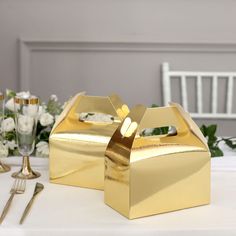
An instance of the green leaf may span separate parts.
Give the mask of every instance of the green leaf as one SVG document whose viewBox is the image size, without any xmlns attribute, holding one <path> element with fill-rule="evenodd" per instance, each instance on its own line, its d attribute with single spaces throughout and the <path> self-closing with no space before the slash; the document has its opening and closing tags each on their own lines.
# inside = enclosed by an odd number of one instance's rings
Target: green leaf
<svg viewBox="0 0 236 236">
<path fill-rule="evenodd" d="M 169 129 L 168 125 L 167 127 L 161 127 L 160 130 L 161 128 L 161 133 L 164 134 L 168 134 Z"/>
<path fill-rule="evenodd" d="M 153 136 L 157 135 L 161 135 L 168 134 L 169 129 L 168 125 L 167 127 L 162 127 L 154 128 L 151 134 Z"/>
<path fill-rule="evenodd" d="M 210 147 L 211 157 L 219 157 L 224 155 L 222 150 L 218 147 L 212 147 L 211 149 Z"/>
<path fill-rule="evenodd" d="M 44 131 L 40 133 L 38 137 L 38 142 L 41 141 L 47 141 L 48 142 L 50 134 L 50 132 L 48 131 Z"/>
<path fill-rule="evenodd" d="M 13 154 L 15 156 L 19 156 L 20 154 L 18 150 L 19 149 L 14 149 Z"/>
<path fill-rule="evenodd" d="M 211 137 L 215 136 L 217 128 L 217 125 L 214 124 L 207 127 L 207 134 L 210 138 Z"/>
<path fill-rule="evenodd" d="M 217 125 L 213 124 L 212 125 L 206 126 L 207 125 L 202 125 L 200 129 L 204 136 L 205 137 L 207 138 L 207 143 L 211 153 L 211 157 L 217 157 L 222 156 L 224 155 L 222 150 L 219 148 L 218 143 L 219 145 L 218 139 L 216 135 L 217 127 Z"/>
<path fill-rule="evenodd" d="M 216 144 L 217 138 L 216 136 L 215 136 L 208 136 L 208 145 L 210 146 L 214 146 L 215 142 Z"/>
<path fill-rule="evenodd" d="M 46 111 L 50 113 L 51 115 L 56 116 L 54 115 L 59 115 L 62 111 L 62 107 L 60 103 L 57 101 L 49 99 L 48 103 L 47 104 Z"/>
<path fill-rule="evenodd" d="M 16 139 L 16 135 L 15 131 L 11 131 L 13 132 L 6 132 L 4 136 L 5 139 L 9 141 L 15 140 Z"/>
<path fill-rule="evenodd" d="M 226 145 L 233 149 L 236 149 L 236 142 L 234 145 L 234 141 L 233 141 L 229 139 L 222 139 L 225 141 Z"/>
<path fill-rule="evenodd" d="M 156 135 L 160 135 L 161 133 L 161 129 L 159 128 L 154 128 L 151 135 L 154 135 L 152 136 Z"/>
<path fill-rule="evenodd" d="M 39 134 L 43 131 L 42 130 L 46 129 L 44 128 L 46 127 L 43 127 L 40 123 L 39 121 L 37 124 L 37 129 L 36 133 Z"/>
<path fill-rule="evenodd" d="M 14 112 L 9 110 L 10 109 L 5 108 L 5 118 L 10 118 L 10 117 L 14 119 L 15 117 L 15 116 Z"/>
<path fill-rule="evenodd" d="M 8 98 L 12 98 L 16 96 L 16 92 L 12 90 L 8 89 L 6 89 L 6 95 Z"/>
<path fill-rule="evenodd" d="M 156 104 L 152 104 L 151 108 L 152 107 L 153 108 L 158 107 L 160 106 Z"/>
<path fill-rule="evenodd" d="M 200 128 L 201 131 L 206 138 L 207 135 L 207 127 L 204 125 L 203 124 Z"/>
</svg>

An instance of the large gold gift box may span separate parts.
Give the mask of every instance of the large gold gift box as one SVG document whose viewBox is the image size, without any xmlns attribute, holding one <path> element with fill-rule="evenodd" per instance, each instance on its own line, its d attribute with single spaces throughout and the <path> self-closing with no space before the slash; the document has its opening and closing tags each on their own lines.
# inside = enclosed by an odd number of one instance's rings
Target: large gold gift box
<svg viewBox="0 0 236 236">
<path fill-rule="evenodd" d="M 149 108 L 139 105 L 132 109 L 128 116 L 127 116 L 114 133 L 107 147 L 105 154 L 105 182 L 104 186 L 105 196 L 105 203 L 123 215 L 130 219 L 188 208 L 210 203 L 210 155 L 207 144 L 200 130 L 187 113 L 177 104 L 171 103 L 169 107 Z M 146 128 L 166 127 L 167 125 L 177 132 L 170 133 L 166 135 L 152 136 L 141 136 L 142 132 Z"/>
<path fill-rule="evenodd" d="M 108 97 L 87 96 L 81 93 L 74 96 L 67 105 L 54 126 L 50 135 L 50 181 L 53 183 L 76 186 L 98 189 L 102 190 L 104 187 L 104 154 L 107 145 L 112 135 L 121 122 L 129 112 L 128 107 L 121 101 L 119 97 L 115 95 Z M 97 121 L 81 120 L 81 115 L 90 114 L 107 114 L 111 119 L 107 120 Z"/>
</svg>

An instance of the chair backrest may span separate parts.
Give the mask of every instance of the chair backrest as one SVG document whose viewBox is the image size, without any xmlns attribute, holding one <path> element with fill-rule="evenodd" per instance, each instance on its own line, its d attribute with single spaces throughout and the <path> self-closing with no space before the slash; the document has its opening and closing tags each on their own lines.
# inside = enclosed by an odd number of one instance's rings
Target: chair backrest
<svg viewBox="0 0 236 236">
<path fill-rule="evenodd" d="M 187 79 L 192 78 L 196 79 L 196 87 L 197 97 L 196 99 L 197 103 L 197 107 L 196 112 L 190 113 L 193 118 L 208 118 L 231 119 L 236 119 L 236 113 L 233 113 L 233 101 L 236 102 L 233 99 L 233 95 L 234 81 L 236 77 L 236 72 L 206 72 L 184 71 L 170 71 L 169 63 L 162 63 L 162 75 L 163 97 L 164 105 L 166 105 L 170 102 L 172 98 L 171 93 L 171 79 L 180 78 L 181 94 L 181 100 L 183 108 L 188 112 L 188 102 Z M 226 108 L 224 113 L 218 111 L 218 78 L 223 77 L 227 79 L 227 88 Z M 211 91 L 212 89 L 211 98 L 211 112 L 207 113 L 203 112 L 203 80 L 206 78 L 212 78 L 212 84 Z"/>
</svg>

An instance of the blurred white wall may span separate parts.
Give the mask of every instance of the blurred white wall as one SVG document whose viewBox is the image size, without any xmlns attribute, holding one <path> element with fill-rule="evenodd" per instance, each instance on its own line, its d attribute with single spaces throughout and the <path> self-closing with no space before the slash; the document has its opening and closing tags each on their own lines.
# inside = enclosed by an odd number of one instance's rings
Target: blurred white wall
<svg viewBox="0 0 236 236">
<path fill-rule="evenodd" d="M 142 103 L 149 105 L 153 103 L 162 104 L 160 64 L 165 61 L 169 62 L 173 69 L 190 70 L 221 71 L 236 71 L 236 1 L 231 0 L 102 0 L 0 0 L 0 89 L 10 88 L 15 90 L 28 89 L 46 99 L 50 94 L 54 93 L 64 100 L 78 91 L 85 90 L 90 94 L 99 95 L 106 95 L 116 91 L 131 106 L 137 103 Z M 235 121 L 203 121 L 202 123 L 218 123 L 220 127 L 219 133 L 223 135 L 235 135 L 236 131 Z M 221 98 L 225 97 L 224 86 L 222 85 L 220 89 Z M 178 96 L 179 89 L 176 84 L 176 101 Z M 233 109 L 236 113 L 236 103 Z"/>
</svg>

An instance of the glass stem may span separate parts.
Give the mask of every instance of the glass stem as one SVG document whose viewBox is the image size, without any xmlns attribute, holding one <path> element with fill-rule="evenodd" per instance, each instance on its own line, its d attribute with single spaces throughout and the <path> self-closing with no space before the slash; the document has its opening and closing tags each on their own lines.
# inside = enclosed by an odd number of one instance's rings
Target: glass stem
<svg viewBox="0 0 236 236">
<path fill-rule="evenodd" d="M 28 174 L 32 173 L 32 171 L 29 160 L 29 156 L 23 156 L 22 165 L 22 173 L 25 175 L 30 175 Z"/>
</svg>

